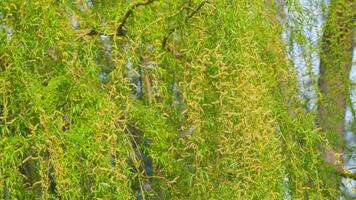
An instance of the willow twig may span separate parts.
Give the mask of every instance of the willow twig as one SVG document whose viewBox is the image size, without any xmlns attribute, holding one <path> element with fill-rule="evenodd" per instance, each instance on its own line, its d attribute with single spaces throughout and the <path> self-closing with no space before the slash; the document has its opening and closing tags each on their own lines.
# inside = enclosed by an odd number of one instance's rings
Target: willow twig
<svg viewBox="0 0 356 200">
<path fill-rule="evenodd" d="M 195 8 L 197 9 L 195 9 L 186 17 L 184 21 L 184 25 L 186 25 L 191 18 L 198 13 L 200 9 L 205 5 L 203 4 L 209 3 L 209 1 L 203 1 Z M 176 26 L 176 27 L 171 28 L 166 34 L 163 39 L 162 42 L 162 49 L 166 49 L 167 43 L 167 42 L 169 38 L 179 27 L 180 26 Z"/>
<path fill-rule="evenodd" d="M 131 15 L 133 15 L 134 10 L 138 8 L 139 7 L 147 5 L 159 0 L 148 0 L 144 2 L 139 2 L 132 5 L 126 12 L 121 22 L 116 30 L 116 34 L 119 36 L 125 36 L 127 31 L 126 30 L 125 26 L 127 21 Z M 98 31 L 94 28 L 93 28 L 85 35 L 92 36 L 96 35 L 100 35 L 105 34 Z"/>
<path fill-rule="evenodd" d="M 117 29 L 117 35 L 122 36 L 124 36 L 126 33 L 125 29 L 125 25 L 129 17 L 133 14 L 134 10 L 141 6 L 149 5 L 150 4 L 159 0 L 147 0 L 149 1 L 141 2 L 137 3 L 131 6 L 126 13 L 123 18 L 118 28 Z"/>
</svg>

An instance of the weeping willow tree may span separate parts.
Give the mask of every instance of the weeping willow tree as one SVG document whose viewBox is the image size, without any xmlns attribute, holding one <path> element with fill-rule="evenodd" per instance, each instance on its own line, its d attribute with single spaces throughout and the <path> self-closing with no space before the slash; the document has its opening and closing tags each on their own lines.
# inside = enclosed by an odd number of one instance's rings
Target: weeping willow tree
<svg viewBox="0 0 356 200">
<path fill-rule="evenodd" d="M 28 1 L 6 0 L 0 2 L 0 96 L 0 150 L 0 194 L 2 199 L 281 199 L 291 196 L 296 199 L 330 199 L 339 193 L 323 172 L 328 170 L 319 146 L 327 140 L 315 126 L 313 114 L 306 112 L 299 100 L 295 72 L 288 61 L 281 35 L 283 30 L 277 18 L 278 7 L 272 0 L 214 1 L 189 0 L 169 1 L 148 0 L 144 1 L 88 1 L 44 0 Z"/>
</svg>

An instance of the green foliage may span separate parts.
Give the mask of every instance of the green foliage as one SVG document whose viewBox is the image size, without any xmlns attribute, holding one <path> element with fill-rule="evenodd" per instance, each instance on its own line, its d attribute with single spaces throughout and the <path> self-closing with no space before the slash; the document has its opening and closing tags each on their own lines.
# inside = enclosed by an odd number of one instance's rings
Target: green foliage
<svg viewBox="0 0 356 200">
<path fill-rule="evenodd" d="M 0 193 L 4 199 L 133 199 L 138 197 L 156 199 L 283 199 L 287 187 L 289 187 L 294 198 L 327 199 L 330 188 L 319 175 L 322 162 L 316 146 L 323 141 L 313 122 L 313 116 L 306 113 L 298 102 L 298 91 L 293 70 L 289 68 L 281 39 L 282 29 L 275 16 L 277 8 L 272 1 L 249 0 L 241 1 L 156 1 L 143 6 L 136 7 L 126 23 L 127 35 L 119 37 L 116 30 L 125 15 L 138 1 L 93 1 L 93 7 L 84 1 L 26 1 L 8 0 L 0 2 L 0 11 L 3 17 L 1 22 L 15 31 L 10 39 L 4 30 L 0 31 L 0 104 L 1 108 L 0 177 Z M 153 163 L 153 175 L 148 175 L 139 167 L 144 162 L 136 155 L 141 150 Z M 143 92 L 136 96 L 132 94 L 132 72 L 141 78 Z M 107 34 L 111 39 L 111 58 L 97 59 L 107 56 L 105 44 L 98 34 L 88 34 L 95 33 Z M 109 77 L 101 82 L 99 75 L 103 70 Z M 286 186 L 282 181 L 287 175 L 291 185 Z M 128 131 L 129 124 L 137 129 L 137 133 Z M 148 68 L 147 63 L 154 63 L 157 67 Z M 128 69 L 127 62 L 132 62 L 132 69 Z"/>
</svg>

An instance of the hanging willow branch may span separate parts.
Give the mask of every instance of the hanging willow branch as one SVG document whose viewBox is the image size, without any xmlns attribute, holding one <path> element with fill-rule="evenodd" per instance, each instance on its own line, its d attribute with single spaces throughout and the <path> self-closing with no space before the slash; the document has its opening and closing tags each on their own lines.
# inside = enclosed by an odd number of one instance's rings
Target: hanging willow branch
<svg viewBox="0 0 356 200">
<path fill-rule="evenodd" d="M 134 10 L 138 8 L 139 7 L 148 5 L 159 0 L 148 0 L 144 2 L 139 2 L 132 5 L 126 12 L 120 24 L 116 30 L 116 35 L 121 36 L 125 36 L 127 32 L 127 30 L 125 26 L 127 21 L 129 18 L 129 17 L 133 15 Z M 87 35 L 91 36 L 95 35 L 99 35 L 104 34 L 99 32 L 93 28 Z"/>
<path fill-rule="evenodd" d="M 209 1 L 202 1 L 197 7 L 196 9 L 195 9 L 186 17 L 184 21 L 184 25 L 186 25 L 191 18 L 198 13 L 201 8 L 207 3 L 209 3 Z M 179 27 L 180 26 L 176 26 L 176 27 L 171 28 L 166 34 L 164 37 L 162 41 L 162 49 L 167 49 L 169 52 L 170 50 L 166 48 L 167 44 L 167 42 L 169 38 Z"/>
<path fill-rule="evenodd" d="M 343 170 L 337 170 L 337 171 L 340 175 L 341 176 L 346 178 L 350 178 L 356 180 L 356 173 L 354 173 L 347 169 L 343 168 Z"/>
<path fill-rule="evenodd" d="M 119 26 L 117 29 L 117 35 L 122 36 L 124 36 L 126 34 L 126 30 L 125 25 L 129 17 L 133 14 L 134 10 L 141 6 L 149 5 L 150 4 L 159 0 L 149 0 L 145 2 L 140 2 L 133 5 L 132 5 L 126 13 Z"/>
</svg>

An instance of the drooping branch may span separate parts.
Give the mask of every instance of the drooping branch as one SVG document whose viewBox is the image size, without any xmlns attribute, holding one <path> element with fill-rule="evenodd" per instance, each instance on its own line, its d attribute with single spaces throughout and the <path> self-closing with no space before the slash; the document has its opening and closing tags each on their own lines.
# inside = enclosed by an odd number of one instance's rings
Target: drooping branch
<svg viewBox="0 0 356 200">
<path fill-rule="evenodd" d="M 137 174 L 135 177 L 137 180 L 139 188 L 136 192 L 139 192 L 142 197 L 142 199 L 146 199 L 145 196 L 146 196 L 147 190 L 145 187 L 146 184 L 152 185 L 152 181 L 151 176 L 153 176 L 153 173 L 151 169 L 149 172 L 148 168 L 152 168 L 152 161 L 150 157 L 143 152 L 142 145 L 147 147 L 147 141 L 145 140 L 143 132 L 133 124 L 127 123 L 125 129 L 124 128 L 125 131 L 128 135 L 128 139 L 130 142 L 131 153 L 129 158 L 132 165 L 132 166 Z"/>
<path fill-rule="evenodd" d="M 198 6 L 198 7 L 191 12 L 185 20 L 186 24 L 190 18 L 191 19 L 194 15 L 198 13 L 198 12 L 204 5 L 205 4 L 210 2 L 207 1 L 202 1 Z"/>
<path fill-rule="evenodd" d="M 159 0 L 150 0 L 143 2 L 139 2 L 131 6 L 126 13 L 123 18 L 116 32 L 118 34 L 116 35 L 123 36 L 126 34 L 126 30 L 125 25 L 129 17 L 133 14 L 134 10 L 141 6 L 149 5 L 150 4 Z"/>
<path fill-rule="evenodd" d="M 195 9 L 185 18 L 183 26 L 184 25 L 186 25 L 190 19 L 196 15 L 206 3 L 209 3 L 209 1 L 203 1 L 195 8 L 197 9 Z M 165 47 L 167 46 L 167 42 L 169 38 L 179 27 L 180 26 L 176 26 L 172 28 L 168 30 L 168 31 L 164 37 L 162 41 L 162 49 L 164 49 L 169 50 Z"/>
<path fill-rule="evenodd" d="M 353 172 L 347 169 L 343 168 L 343 170 L 337 170 L 337 172 L 338 172 L 340 176 L 347 178 L 355 179 L 356 181 L 356 173 Z"/>
<path fill-rule="evenodd" d="M 121 22 L 116 30 L 116 34 L 119 36 L 125 36 L 127 32 L 126 27 L 127 20 L 128 20 L 130 16 L 132 16 L 135 10 L 139 7 L 148 5 L 159 0 L 148 0 L 144 2 L 139 2 L 132 5 L 126 12 Z M 99 35 L 104 34 L 100 32 L 99 32 L 94 28 L 87 33 L 88 36 Z"/>
</svg>

